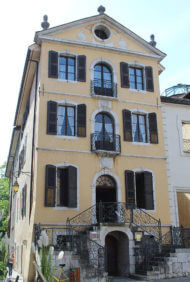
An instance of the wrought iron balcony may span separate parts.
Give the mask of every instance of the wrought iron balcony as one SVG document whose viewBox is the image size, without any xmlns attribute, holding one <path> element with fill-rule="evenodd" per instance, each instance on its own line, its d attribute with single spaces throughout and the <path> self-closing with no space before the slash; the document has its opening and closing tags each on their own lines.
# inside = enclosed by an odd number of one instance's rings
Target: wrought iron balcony
<svg viewBox="0 0 190 282">
<path fill-rule="evenodd" d="M 184 152 L 186 152 L 190 153 L 190 139 L 183 139 L 183 148 Z"/>
<path fill-rule="evenodd" d="M 117 96 L 117 84 L 108 80 L 104 80 L 103 83 L 101 79 L 93 79 L 95 80 L 91 80 L 91 94 L 92 96 L 97 95 L 103 96 L 112 97 L 116 98 Z"/>
<path fill-rule="evenodd" d="M 108 134 L 108 133 L 104 135 L 100 133 L 94 133 L 92 134 L 91 135 L 91 151 L 96 152 L 106 152 L 112 154 L 120 154 L 121 150 L 120 137 L 119 135 L 112 134 Z"/>
</svg>

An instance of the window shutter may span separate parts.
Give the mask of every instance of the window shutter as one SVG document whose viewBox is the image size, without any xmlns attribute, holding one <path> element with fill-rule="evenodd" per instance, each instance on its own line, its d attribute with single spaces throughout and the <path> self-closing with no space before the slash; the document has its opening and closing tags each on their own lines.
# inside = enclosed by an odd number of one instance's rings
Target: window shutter
<svg viewBox="0 0 190 282">
<path fill-rule="evenodd" d="M 57 103 L 53 101 L 48 101 L 47 106 L 47 134 L 57 135 L 55 134 L 57 134 Z"/>
<path fill-rule="evenodd" d="M 129 170 L 125 170 L 125 189 L 126 205 L 128 207 L 135 207 L 135 193 L 134 176 L 134 172 Z"/>
<path fill-rule="evenodd" d="M 51 207 L 55 206 L 55 199 L 56 181 L 56 167 L 52 165 L 46 165 L 46 170 L 45 187 L 45 206 L 47 206 Z"/>
<path fill-rule="evenodd" d="M 124 88 L 129 88 L 129 73 L 128 64 L 124 62 L 120 62 L 120 69 L 121 83 L 121 87 Z"/>
<path fill-rule="evenodd" d="M 146 90 L 152 92 L 154 91 L 153 74 L 153 70 L 151 66 L 146 66 L 148 67 L 145 67 L 146 83 Z"/>
<path fill-rule="evenodd" d="M 77 206 L 77 170 L 76 168 L 72 166 L 68 166 L 68 207 L 76 208 Z"/>
<path fill-rule="evenodd" d="M 83 82 L 87 81 L 86 80 L 86 56 L 84 55 L 79 55 L 77 58 L 77 80 Z"/>
<path fill-rule="evenodd" d="M 85 104 L 81 104 L 77 106 L 77 136 L 82 137 L 86 137 L 86 106 Z"/>
<path fill-rule="evenodd" d="M 123 115 L 123 127 L 124 141 L 127 141 L 132 142 L 132 124 L 131 115 L 131 111 L 123 109 L 125 110 L 122 111 Z"/>
<path fill-rule="evenodd" d="M 48 77 L 53 78 L 58 78 L 58 53 L 54 51 L 49 51 L 49 58 L 48 73 Z"/>
<path fill-rule="evenodd" d="M 154 144 L 158 144 L 158 139 L 157 124 L 157 120 L 156 113 L 149 113 L 148 117 L 149 121 L 149 131 L 150 139 L 150 143 Z"/>
<path fill-rule="evenodd" d="M 152 210 L 154 209 L 153 192 L 153 188 L 152 173 L 147 171 L 145 171 L 144 174 L 144 183 L 145 199 L 145 208 L 148 210 Z"/>
</svg>

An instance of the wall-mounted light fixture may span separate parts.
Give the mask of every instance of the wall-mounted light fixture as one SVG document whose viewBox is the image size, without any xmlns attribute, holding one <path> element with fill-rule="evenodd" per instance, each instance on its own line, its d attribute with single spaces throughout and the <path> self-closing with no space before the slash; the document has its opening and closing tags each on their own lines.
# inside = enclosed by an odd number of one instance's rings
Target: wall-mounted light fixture
<svg viewBox="0 0 190 282">
<path fill-rule="evenodd" d="M 19 185 L 17 180 L 18 176 L 18 171 L 17 174 L 16 179 L 13 185 L 13 189 L 15 193 L 18 192 L 19 189 Z M 28 176 L 31 176 L 31 173 L 29 172 L 20 171 L 20 173 L 24 174 Z"/>
</svg>

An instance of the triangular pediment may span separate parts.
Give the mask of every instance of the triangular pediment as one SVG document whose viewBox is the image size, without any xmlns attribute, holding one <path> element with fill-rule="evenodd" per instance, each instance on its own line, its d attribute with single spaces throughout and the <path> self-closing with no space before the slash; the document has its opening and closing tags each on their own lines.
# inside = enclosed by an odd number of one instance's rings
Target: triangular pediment
<svg viewBox="0 0 190 282">
<path fill-rule="evenodd" d="M 65 41 L 83 44 L 88 44 L 96 46 L 102 46 L 109 47 L 136 52 L 143 53 L 143 54 L 159 56 L 160 58 L 164 58 L 165 54 L 156 48 L 152 46 L 146 41 L 110 17 L 105 14 L 102 15 L 94 16 L 59 26 L 45 30 L 37 32 L 35 37 L 35 41 L 39 43 L 42 40 L 48 39 L 56 41 Z M 95 31 L 98 26 L 105 26 L 110 32 L 109 36 L 106 40 L 102 40 L 96 36 Z"/>
</svg>

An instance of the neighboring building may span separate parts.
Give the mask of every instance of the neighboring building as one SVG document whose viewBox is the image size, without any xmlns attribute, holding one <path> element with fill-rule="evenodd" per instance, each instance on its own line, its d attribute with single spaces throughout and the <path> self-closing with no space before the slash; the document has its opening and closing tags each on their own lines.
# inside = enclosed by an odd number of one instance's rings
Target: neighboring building
<svg viewBox="0 0 190 282">
<path fill-rule="evenodd" d="M 166 55 L 156 48 L 154 39 L 149 43 L 104 13 L 104 8 L 100 6 L 98 15 L 48 29 L 47 17 L 42 24 L 44 30 L 36 32 L 34 42 L 28 50 L 15 117 L 13 133 L 7 165 L 6 174 L 10 179 L 10 249 L 16 253 L 16 270 L 23 274 L 25 281 L 34 281 L 33 257 L 30 244 L 39 238 L 39 229 L 46 229 L 50 240 L 59 250 L 60 246 L 72 252 L 77 250 L 79 258 L 76 263 L 72 259 L 72 267 L 81 266 L 82 281 L 86 281 L 90 271 L 94 282 L 98 275 L 102 275 L 105 263 L 108 275 L 123 276 L 131 274 L 138 270 L 138 266 L 142 269 L 143 253 L 139 256 L 136 251 L 141 238 L 151 246 L 160 242 L 162 228 L 167 227 L 171 225 L 167 177 L 167 172 L 158 77 L 163 69 L 160 62 Z M 13 192 L 13 185 L 17 179 L 19 186 L 18 192 Z M 86 260 L 86 266 L 80 261 L 81 257 Z M 106 263 L 103 255 L 106 247 Z"/>
<path fill-rule="evenodd" d="M 186 228 L 190 228 L 190 181 L 189 177 L 190 157 L 190 99 L 190 85 L 179 84 L 167 89 L 165 92 L 165 96 L 161 96 L 162 107 L 163 115 L 163 121 L 165 136 L 165 143 L 167 159 L 169 196 L 170 200 L 171 221 L 172 225 L 177 226 L 183 225 Z"/>
</svg>

